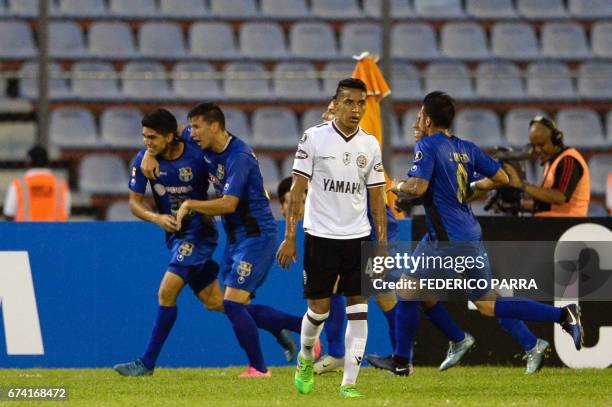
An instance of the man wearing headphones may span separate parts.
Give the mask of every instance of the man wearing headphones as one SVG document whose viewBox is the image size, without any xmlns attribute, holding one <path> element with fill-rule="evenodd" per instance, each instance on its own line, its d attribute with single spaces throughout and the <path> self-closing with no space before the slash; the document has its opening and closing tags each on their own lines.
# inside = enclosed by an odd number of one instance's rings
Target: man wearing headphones
<svg viewBox="0 0 612 407">
<path fill-rule="evenodd" d="M 563 145 L 563 134 L 550 119 L 540 116 L 536 116 L 530 121 L 529 138 L 535 155 L 540 159 L 543 170 L 542 184 L 538 186 L 528 183 L 521 179 L 514 170 L 507 171 L 510 179 L 510 186 L 520 189 L 533 198 L 532 205 L 526 204 L 525 208 L 533 210 L 534 216 L 551 217 L 587 217 L 590 198 L 590 178 L 588 166 L 580 153 L 576 149 Z"/>
</svg>

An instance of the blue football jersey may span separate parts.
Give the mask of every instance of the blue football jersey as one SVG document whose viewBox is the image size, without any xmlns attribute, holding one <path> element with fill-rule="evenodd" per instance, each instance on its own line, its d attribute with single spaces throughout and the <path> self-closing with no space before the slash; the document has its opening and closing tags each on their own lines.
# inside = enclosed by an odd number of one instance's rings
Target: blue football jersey
<svg viewBox="0 0 612 407">
<path fill-rule="evenodd" d="M 430 239 L 435 240 L 458 240 L 469 241 L 480 240 L 482 236 L 481 228 L 466 201 L 470 181 L 474 179 L 474 172 L 486 177 L 493 177 L 502 165 L 481 151 L 474 143 L 460 139 L 454 136 L 449 137 L 440 132 L 427 137 L 422 138 L 416 145 L 414 163 L 408 173 L 408 177 L 417 177 L 429 181 L 429 186 L 423 197 L 426 216 L 426 222 Z"/>
<path fill-rule="evenodd" d="M 160 169 L 160 176 L 155 180 L 148 180 L 141 171 L 140 164 L 147 149 L 142 149 L 136 156 L 132 165 L 129 186 L 130 190 L 140 194 L 145 194 L 147 183 L 150 183 L 156 207 L 159 213 L 175 215 L 182 203 L 187 199 L 206 200 L 209 183 L 209 176 L 207 168 L 202 159 L 201 151 L 197 145 L 190 143 L 184 143 L 184 150 L 181 156 L 174 160 L 167 160 L 158 158 Z M 174 238 L 184 236 L 188 234 L 202 238 L 203 241 L 216 242 L 217 238 L 217 232 L 212 218 L 198 213 L 195 213 L 184 219 L 182 229 L 176 233 L 167 233 L 166 239 L 167 245 L 171 246 Z"/>
</svg>

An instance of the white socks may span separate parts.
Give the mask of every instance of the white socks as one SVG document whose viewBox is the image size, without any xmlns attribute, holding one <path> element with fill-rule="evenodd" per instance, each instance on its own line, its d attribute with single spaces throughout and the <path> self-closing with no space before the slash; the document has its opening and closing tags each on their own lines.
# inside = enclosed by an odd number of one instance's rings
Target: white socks
<svg viewBox="0 0 612 407">
<path fill-rule="evenodd" d="M 301 356 L 308 360 L 313 360 L 314 356 L 313 347 L 319 337 L 324 325 L 325 320 L 329 317 L 329 312 L 322 314 L 317 314 L 310 309 L 309 308 L 302 319 L 301 332 Z"/>
<path fill-rule="evenodd" d="M 364 353 L 368 335 L 367 316 L 368 304 L 356 304 L 346 307 L 346 311 L 348 322 L 345 338 L 345 346 L 344 373 L 342 382 L 342 386 L 350 384 L 355 384 L 357 378 Z"/>
</svg>

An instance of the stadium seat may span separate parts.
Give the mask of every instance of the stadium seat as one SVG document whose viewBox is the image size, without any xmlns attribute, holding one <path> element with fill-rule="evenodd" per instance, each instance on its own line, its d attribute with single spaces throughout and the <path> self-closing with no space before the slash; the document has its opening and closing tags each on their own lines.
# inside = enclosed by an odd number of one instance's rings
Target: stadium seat
<svg viewBox="0 0 612 407">
<path fill-rule="evenodd" d="M 403 114 L 402 119 L 402 130 L 399 137 L 396 139 L 397 144 L 393 146 L 395 147 L 406 148 L 404 147 L 412 148 L 416 144 L 416 140 L 414 136 L 414 132 L 413 125 L 420 110 L 420 108 L 413 108 L 408 110 Z"/>
<path fill-rule="evenodd" d="M 506 144 L 502 136 L 500 121 L 497 115 L 494 111 L 487 109 L 465 109 L 458 112 L 455 120 L 454 133 L 457 137 L 474 142 L 481 148 L 490 148 Z"/>
<path fill-rule="evenodd" d="M 312 12 L 315 16 L 324 18 L 337 19 L 357 18 L 363 16 L 362 12 L 358 5 L 356 0 L 311 0 L 311 4 Z"/>
<path fill-rule="evenodd" d="M 68 17 L 101 17 L 107 15 L 108 11 L 104 0 L 60 0 L 59 2 L 58 15 Z"/>
<path fill-rule="evenodd" d="M 390 112 L 389 117 L 389 127 L 384 129 L 384 122 L 383 125 L 383 137 L 390 137 L 391 145 L 394 146 L 394 140 L 399 140 L 402 135 L 402 131 L 398 116 L 394 112 Z M 404 147 L 406 146 L 401 146 Z"/>
<path fill-rule="evenodd" d="M 121 158 L 112 154 L 89 154 L 80 161 L 78 171 L 79 176 L 78 181 L 79 191 L 92 194 L 125 194 L 128 190 L 128 173 L 125 164 Z"/>
<path fill-rule="evenodd" d="M 563 18 L 568 17 L 562 0 L 539 0 L 535 1 L 531 0 L 517 0 L 517 7 L 519 14 L 523 17 L 530 19 L 546 19 Z"/>
<path fill-rule="evenodd" d="M 139 49 L 141 56 L 160 59 L 180 58 L 186 56 L 185 47 L 185 43 L 182 31 L 179 25 L 173 23 L 157 22 L 148 22 L 143 24 L 139 31 Z"/>
<path fill-rule="evenodd" d="M 481 26 L 476 23 L 470 22 L 468 23 L 445 23 L 441 31 L 441 49 L 443 54 L 448 57 L 455 59 L 485 59 L 490 56 L 487 47 L 485 32 Z"/>
<path fill-rule="evenodd" d="M 605 21 L 599 22 L 593 24 L 591 31 L 591 42 L 594 56 L 598 57 L 607 58 L 612 58 L 612 22 Z"/>
<path fill-rule="evenodd" d="M 541 41 L 542 45 L 541 50 L 543 56 L 553 58 L 564 58 L 581 59 L 590 57 L 591 53 L 588 47 L 585 33 L 583 28 L 578 23 L 562 22 L 550 22 L 543 25 L 541 32 Z"/>
<path fill-rule="evenodd" d="M 247 139 L 251 137 L 251 132 L 249 124 L 247 118 L 246 114 L 241 110 L 233 108 L 228 108 L 223 110 L 224 112 L 227 130 L 232 134 L 238 137 L 243 139 Z"/>
<path fill-rule="evenodd" d="M 25 158 L 29 149 L 36 143 L 36 138 L 37 128 L 35 122 L 2 122 L 0 125 L 0 160 L 6 160 L 23 161 Z"/>
<path fill-rule="evenodd" d="M 314 107 L 316 108 L 311 108 L 305 111 L 302 116 L 300 130 L 304 131 L 323 122 L 322 115 L 327 109 L 319 107 Z"/>
<path fill-rule="evenodd" d="M 282 18 L 305 18 L 310 15 L 310 11 L 306 3 L 306 0 L 261 0 L 261 14 L 267 17 Z"/>
<path fill-rule="evenodd" d="M 76 107 L 64 107 L 52 111 L 50 115 L 50 122 L 49 131 L 51 144 L 61 148 L 100 147 L 101 144 L 97 136 L 97 130 L 93 114 L 87 109 Z"/>
<path fill-rule="evenodd" d="M 0 35 L 0 58 L 6 59 L 9 58 L 21 59 L 26 58 L 32 58 L 37 55 L 37 51 L 31 29 L 25 22 L 19 21 L 0 21 L 0 31 L 3 35 Z"/>
<path fill-rule="evenodd" d="M 509 145 L 515 147 L 522 147 L 529 143 L 528 132 L 529 134 L 529 122 L 536 116 L 546 116 L 545 112 L 539 109 L 529 108 L 515 108 L 508 111 L 505 117 L 505 127 L 504 132 Z"/>
<path fill-rule="evenodd" d="M 527 96 L 546 99 L 557 98 L 563 98 L 570 99 L 574 97 L 574 91 L 570 75 L 568 68 L 565 64 L 556 62 L 537 62 L 529 65 L 527 72 Z"/>
<path fill-rule="evenodd" d="M 19 82 L 19 92 L 20 96 L 29 99 L 35 99 L 39 96 L 38 79 L 38 61 L 31 61 L 23 64 L 19 72 L 23 77 Z M 70 95 L 70 91 L 66 81 L 62 78 L 53 78 L 52 74 L 62 74 L 62 69 L 57 63 L 49 63 L 48 67 L 49 75 L 48 89 L 49 93 L 49 98 L 54 99 L 60 99 L 68 97 Z"/>
<path fill-rule="evenodd" d="M 208 13 L 205 4 L 205 0 L 160 0 L 160 11 L 164 16 L 174 18 L 187 18 L 191 19 L 205 17 Z"/>
<path fill-rule="evenodd" d="M 151 62 L 131 62 L 126 64 L 123 70 L 123 75 L 134 75 L 136 78 L 124 78 L 122 89 L 124 96 L 132 99 L 145 100 L 156 100 L 170 97 L 172 94 L 167 80 L 158 78 L 152 79 L 146 79 L 141 75 L 150 75 L 150 73 L 161 76 L 165 74 L 164 66 L 159 63 Z"/>
<path fill-rule="evenodd" d="M 275 95 L 280 98 L 298 100 L 316 100 L 321 98 L 321 87 L 319 81 L 315 76 L 317 72 L 314 66 L 309 63 L 291 62 L 277 63 L 274 69 L 274 75 L 273 86 Z M 292 78 L 287 76 L 293 73 L 299 73 L 310 77 L 306 78 Z"/>
<path fill-rule="evenodd" d="M 578 93 L 582 98 L 591 99 L 608 99 L 612 98 L 612 63 L 606 62 L 588 62 L 582 64 L 579 69 L 578 86 Z"/>
<path fill-rule="evenodd" d="M 390 13 L 393 18 L 409 18 L 414 16 L 414 11 L 411 6 L 411 2 L 408 0 L 391 0 L 390 3 L 391 8 Z M 381 14 L 381 0 L 364 0 L 363 6 L 365 15 L 369 17 L 380 18 Z"/>
<path fill-rule="evenodd" d="M 143 115 L 142 112 L 134 108 L 115 107 L 106 109 L 101 115 L 100 120 L 100 130 L 102 142 L 106 145 L 117 148 L 142 148 L 143 144 L 141 120 Z"/>
<path fill-rule="evenodd" d="M 180 76 L 195 75 L 201 73 L 215 73 L 214 67 L 205 62 L 182 62 L 175 64 L 173 71 L 174 78 L 173 83 L 174 92 L 177 97 L 183 99 L 196 100 L 200 100 L 208 98 L 218 98 L 222 92 L 220 82 L 216 79 L 182 78 Z"/>
<path fill-rule="evenodd" d="M 411 167 L 413 163 L 413 158 L 412 154 L 394 154 L 391 160 L 391 166 L 389 176 L 392 178 L 397 178 L 402 179 L 406 177 L 408 172 Z"/>
<path fill-rule="evenodd" d="M 429 64 L 425 71 L 425 94 L 436 90 L 440 90 L 448 93 L 455 98 L 463 99 L 470 98 L 474 95 L 471 83 L 470 75 L 466 65 L 459 63 L 434 63 Z"/>
<path fill-rule="evenodd" d="M 429 18 L 435 19 L 436 18 L 455 18 L 464 17 L 464 15 L 460 0 L 414 0 L 414 6 L 415 12 L 418 17 Z"/>
<path fill-rule="evenodd" d="M 390 84 L 391 84 L 392 94 L 393 98 L 397 100 L 420 100 L 423 95 L 421 85 L 420 74 L 417 68 L 412 64 L 398 62 L 392 65 L 392 74 Z"/>
<path fill-rule="evenodd" d="M 479 18 L 492 19 L 501 19 L 516 18 L 517 16 L 512 0 L 467 0 L 466 5 L 466 11 L 468 15 Z"/>
<path fill-rule="evenodd" d="M 299 22 L 292 25 L 289 32 L 290 48 L 291 54 L 295 57 L 314 59 L 325 59 L 334 58 L 338 53 L 336 43 L 335 36 L 330 25 L 320 22 Z"/>
<path fill-rule="evenodd" d="M 294 150 L 299 142 L 299 135 L 303 134 L 298 129 L 298 124 L 296 116 L 294 112 L 287 108 L 259 108 L 253 114 L 252 120 L 253 122 L 253 131 L 252 144 L 254 148 L 273 149 L 289 149 Z"/>
<path fill-rule="evenodd" d="M 35 17 L 39 15 L 39 0 L 7 0 L 8 6 L 8 14 L 19 17 Z M 48 6 L 49 15 L 56 14 L 56 4 L 54 0 L 47 0 Z"/>
<path fill-rule="evenodd" d="M 604 205 L 600 204 L 596 202 L 591 202 L 589 205 L 587 217 L 608 217 L 611 215 L 610 214 Z"/>
<path fill-rule="evenodd" d="M 267 156 L 263 155 L 258 155 L 257 158 L 263 179 L 264 183 L 264 187 L 270 194 L 277 190 L 277 186 L 281 179 L 278 166 L 276 162 L 271 158 Z"/>
<path fill-rule="evenodd" d="M 222 22 L 196 22 L 190 28 L 189 33 L 190 55 L 194 57 L 205 58 L 230 58 L 238 55 L 233 31 L 230 25 Z"/>
<path fill-rule="evenodd" d="M 498 100 L 511 99 L 519 99 L 524 98 L 525 93 L 523 84 L 518 67 L 512 63 L 498 62 L 486 62 L 479 65 L 476 71 L 476 92 L 479 97 Z"/>
<path fill-rule="evenodd" d="M 323 82 L 323 95 L 327 96 L 331 99 L 335 94 L 338 82 L 343 79 L 351 76 L 355 66 L 355 64 L 350 62 L 330 62 L 325 65 L 322 72 L 324 77 Z"/>
<path fill-rule="evenodd" d="M 531 25 L 524 23 L 518 23 L 498 22 L 493 25 L 491 36 L 491 47 L 493 55 L 497 57 L 520 60 L 527 59 L 534 59 L 539 58 L 539 50 L 535 32 Z"/>
<path fill-rule="evenodd" d="M 168 106 L 167 109 L 168 110 L 174 115 L 176 119 L 179 124 L 185 124 L 185 125 L 189 124 L 188 115 L 188 109 L 180 107 L 172 106 Z"/>
<path fill-rule="evenodd" d="M 605 194 L 608 176 L 608 174 L 612 172 L 612 156 L 608 155 L 597 155 L 590 158 L 589 163 L 591 190 L 592 194 L 601 195 Z"/>
<path fill-rule="evenodd" d="M 612 145 L 612 110 L 611 110 L 607 113 L 606 117 L 607 141 L 608 144 Z"/>
<path fill-rule="evenodd" d="M 436 40 L 436 36 L 433 29 L 429 24 L 421 23 L 397 23 L 391 28 L 392 48 L 391 53 L 394 58 L 403 58 L 425 60 L 437 59 L 440 56 Z"/>
<path fill-rule="evenodd" d="M 346 57 L 358 55 L 365 51 L 375 54 L 380 55 L 381 51 L 381 46 L 382 36 L 380 25 L 372 23 L 356 23 L 355 22 L 345 24 L 342 29 L 340 35 L 340 54 Z"/>
<path fill-rule="evenodd" d="M 287 55 L 287 49 L 285 41 L 285 37 L 281 26 L 275 23 L 245 23 L 241 25 L 239 33 L 240 43 L 240 52 L 242 56 L 252 58 L 281 58 Z"/>
<path fill-rule="evenodd" d="M 108 207 L 106 214 L 106 221 L 140 221 L 142 220 L 133 215 L 130 209 L 128 201 L 116 201 Z"/>
<path fill-rule="evenodd" d="M 84 35 L 80 27 L 76 22 L 66 21 L 59 22 L 53 21 L 49 23 L 49 53 L 51 57 L 64 58 L 81 58 L 87 55 L 88 53 L 85 43 Z"/>
<path fill-rule="evenodd" d="M 86 75 L 83 73 L 97 73 L 110 75 L 115 74 L 112 64 L 103 62 L 78 62 L 72 65 L 72 72 L 73 76 L 71 89 L 73 97 L 86 100 L 111 99 L 116 99 L 120 97 L 120 92 L 117 80 L 112 78 L 97 79 L 93 78 L 78 78 L 79 75 Z"/>
<path fill-rule="evenodd" d="M 217 16 L 234 18 L 238 19 L 243 18 L 254 17 L 258 15 L 257 7 L 254 0 L 210 0 L 210 8 L 212 15 Z"/>
<path fill-rule="evenodd" d="M 557 126 L 564 134 L 564 141 L 566 145 L 578 148 L 591 148 L 604 147 L 606 143 L 604 139 L 604 131 L 602 123 L 597 113 L 593 110 L 582 108 L 566 108 L 559 111 L 557 115 Z"/>
<path fill-rule="evenodd" d="M 612 17 L 612 3 L 608 0 L 569 0 L 569 11 L 572 16 L 584 19 L 587 18 L 599 19 Z"/>
<path fill-rule="evenodd" d="M 290 177 L 292 174 L 292 170 L 294 162 L 295 159 L 293 154 L 286 156 L 281 165 L 281 178 Z"/>
<path fill-rule="evenodd" d="M 269 80 L 263 77 L 257 77 L 257 75 L 265 75 L 267 72 L 263 65 L 257 63 L 237 62 L 233 62 L 224 65 L 224 73 L 226 77 L 224 84 L 225 93 L 229 98 L 244 99 L 260 99 L 269 97 L 271 93 Z"/>
<path fill-rule="evenodd" d="M 128 1 L 122 0 L 109 0 L 109 6 L 110 14 L 114 16 L 133 18 L 144 17 L 150 17 L 157 16 L 158 12 L 155 0 L 132 0 Z"/>
<path fill-rule="evenodd" d="M 111 22 L 97 21 L 92 23 L 89 32 L 89 49 L 91 57 L 112 58 L 131 58 L 137 55 L 134 36 L 128 24 L 121 22 Z"/>
</svg>

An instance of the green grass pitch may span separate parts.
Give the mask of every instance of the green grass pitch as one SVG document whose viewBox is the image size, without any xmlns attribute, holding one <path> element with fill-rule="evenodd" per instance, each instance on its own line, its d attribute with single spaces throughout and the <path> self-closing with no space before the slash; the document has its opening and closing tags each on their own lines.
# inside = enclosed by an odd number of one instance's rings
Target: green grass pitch
<svg viewBox="0 0 612 407">
<path fill-rule="evenodd" d="M 243 368 L 203 369 L 157 369 L 153 376 L 138 378 L 120 377 L 110 369 L 0 369 L 0 387 L 19 386 L 40 387 L 64 386 L 68 389 L 69 401 L 59 405 L 92 406 L 299 406 L 303 407 L 343 405 L 360 406 L 430 406 L 434 405 L 453 406 L 612 406 L 612 370 L 545 368 L 537 375 L 525 376 L 522 368 L 483 366 L 479 367 L 457 367 L 441 374 L 434 368 L 419 366 L 411 377 L 395 377 L 388 373 L 370 368 L 362 368 L 357 387 L 367 396 L 362 399 L 343 400 L 338 394 L 341 372 L 315 377 L 315 390 L 309 396 L 297 395 L 293 385 L 293 368 L 286 367 L 272 368 L 273 378 L 241 379 L 237 377 Z M 11 406 L 24 405 L 57 405 L 52 402 L 13 402 L 0 404 Z"/>
</svg>

